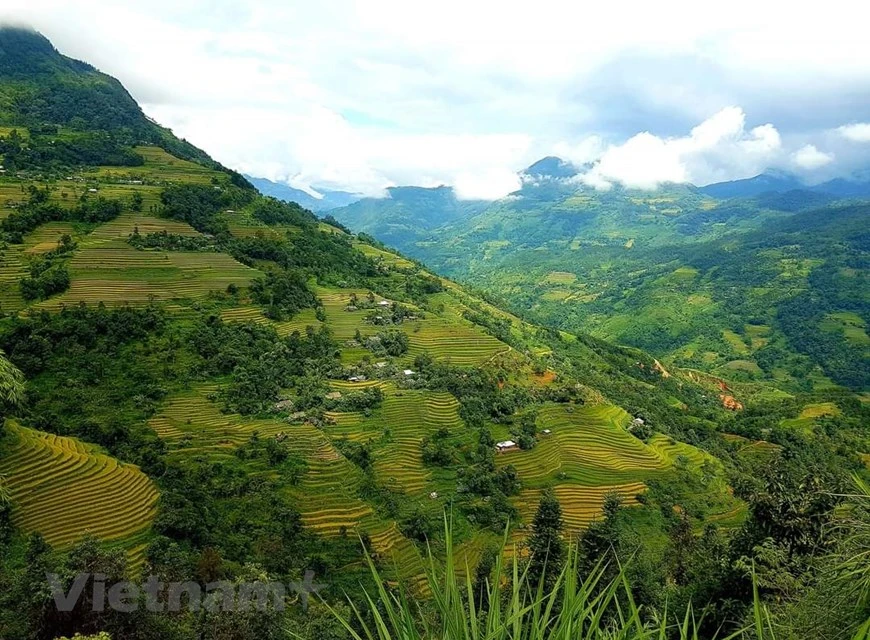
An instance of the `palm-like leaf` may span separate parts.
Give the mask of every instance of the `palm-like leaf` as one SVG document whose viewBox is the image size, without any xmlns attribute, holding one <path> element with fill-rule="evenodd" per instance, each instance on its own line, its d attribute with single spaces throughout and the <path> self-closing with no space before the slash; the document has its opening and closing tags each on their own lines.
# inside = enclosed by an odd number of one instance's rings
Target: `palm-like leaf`
<svg viewBox="0 0 870 640">
<path fill-rule="evenodd" d="M 7 359 L 2 351 L 0 351 L 0 401 L 10 405 L 14 405 L 19 403 L 23 397 L 24 391 L 24 377 L 20 370 Z"/>
</svg>

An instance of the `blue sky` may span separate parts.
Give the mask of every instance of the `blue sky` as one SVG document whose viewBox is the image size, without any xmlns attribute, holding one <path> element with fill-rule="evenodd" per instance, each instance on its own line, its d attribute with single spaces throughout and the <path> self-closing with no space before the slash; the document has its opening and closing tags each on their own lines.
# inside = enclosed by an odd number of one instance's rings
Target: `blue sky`
<svg viewBox="0 0 870 640">
<path fill-rule="evenodd" d="M 246 2 L 154 0 L 150 2 L 4 0 L 0 18 L 29 24 L 44 33 L 65 53 L 86 60 L 120 79 L 151 115 L 235 169 L 299 186 L 334 187 L 374 194 L 393 184 L 454 185 L 463 197 L 499 197 L 518 187 L 516 171 L 545 155 L 556 154 L 579 163 L 594 163 L 583 181 L 598 189 L 618 182 L 650 189 L 664 181 L 710 182 L 750 176 L 772 167 L 797 172 L 814 182 L 866 168 L 870 157 L 870 48 L 860 3 L 834 0 L 818 4 L 745 1 L 704 3 L 663 0 L 654 4 L 613 0 L 605 3 L 444 0 L 438 3 L 386 1 Z"/>
</svg>

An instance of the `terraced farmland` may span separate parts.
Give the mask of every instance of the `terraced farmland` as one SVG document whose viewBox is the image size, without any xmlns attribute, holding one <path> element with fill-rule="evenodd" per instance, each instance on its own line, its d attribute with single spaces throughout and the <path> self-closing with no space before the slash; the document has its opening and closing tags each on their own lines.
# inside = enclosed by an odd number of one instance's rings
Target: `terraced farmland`
<svg viewBox="0 0 870 640">
<path fill-rule="evenodd" d="M 436 488 L 430 485 L 431 473 L 424 465 L 421 455 L 421 442 L 423 437 L 441 428 L 454 429 L 461 428 L 463 424 L 458 414 L 458 401 L 448 393 L 413 391 L 397 391 L 388 387 L 383 404 L 368 417 L 358 413 L 339 413 L 331 414 L 338 423 L 328 429 L 329 436 L 364 441 L 373 440 L 374 466 L 376 475 L 382 484 L 412 496 L 422 496 Z"/>
<path fill-rule="evenodd" d="M 170 445 L 174 453 L 205 453 L 229 456 L 233 448 L 243 444 L 256 432 L 263 436 L 273 436 L 282 431 L 290 431 L 296 428 L 276 420 L 246 418 L 237 414 L 221 413 L 219 405 L 207 397 L 219 388 L 215 385 L 200 385 L 188 392 L 171 397 L 148 423 L 156 433 Z"/>
<path fill-rule="evenodd" d="M 145 303 L 152 299 L 163 300 L 196 298 L 207 295 L 209 291 L 226 289 L 228 285 L 247 286 L 260 272 L 244 265 L 222 253 L 138 251 L 124 242 L 113 240 L 82 246 L 70 261 L 71 286 L 67 292 L 37 304 L 41 308 L 55 309 L 63 304 L 70 305 L 82 302 L 93 304 L 104 302 L 108 304 Z"/>
<path fill-rule="evenodd" d="M 55 249 L 62 236 L 66 234 L 71 236 L 75 234 L 75 230 L 72 224 L 67 222 L 51 222 L 42 225 L 24 238 L 24 254 L 40 254 Z"/>
<path fill-rule="evenodd" d="M 403 269 L 413 268 L 415 265 L 410 261 L 398 255 L 372 246 L 362 242 L 354 242 L 355 247 L 368 257 L 382 264 L 392 267 Z"/>
<path fill-rule="evenodd" d="M 629 420 L 628 414 L 620 408 L 612 405 L 603 404 L 591 406 L 546 405 L 538 415 L 539 443 L 530 451 L 510 451 L 496 457 L 499 465 L 511 464 L 516 468 L 526 486 L 541 487 L 558 480 L 572 481 L 585 486 L 604 486 L 639 481 L 669 467 L 668 462 L 661 453 L 631 435 L 625 428 Z M 544 429 L 549 429 L 551 434 L 543 434 Z"/>
<path fill-rule="evenodd" d="M 289 424 L 278 419 L 255 419 L 221 412 L 218 405 L 207 398 L 217 388 L 212 385 L 202 385 L 189 392 L 172 397 L 148 424 L 171 446 L 171 455 L 207 455 L 214 458 L 231 455 L 234 448 L 248 440 L 255 432 L 262 437 L 272 437 L 281 432 L 288 434 L 285 442 L 292 453 L 305 460 L 306 469 L 297 485 L 286 487 L 306 525 L 318 534 L 328 536 L 369 534 L 372 541 L 372 548 L 390 564 L 394 562 L 398 578 L 417 582 L 423 573 L 420 557 L 413 544 L 399 532 L 395 522 L 378 518 L 371 506 L 357 496 L 363 473 L 339 453 L 325 434 L 310 424 Z"/>
<path fill-rule="evenodd" d="M 13 311 L 22 308 L 25 304 L 20 292 L 20 280 L 29 273 L 27 258 L 21 246 L 9 246 L 4 249 L 0 249 L 0 307 L 4 311 Z"/>
<path fill-rule="evenodd" d="M 197 236 L 202 235 L 184 222 L 131 212 L 123 214 L 114 220 L 101 225 L 88 235 L 85 244 L 92 245 L 108 241 L 126 241 L 138 226 L 140 234 L 145 235 L 162 231 L 172 234 L 186 236 Z"/>
<path fill-rule="evenodd" d="M 572 484 L 558 484 L 552 488 L 562 507 L 564 523 L 564 533 L 567 539 L 573 539 L 594 520 L 600 517 L 605 498 L 610 493 L 618 495 L 626 507 L 638 504 L 636 497 L 644 492 L 646 488 L 642 482 L 632 482 L 623 484 L 603 485 L 591 487 Z M 525 489 L 513 501 L 524 522 L 531 523 L 540 498 L 541 489 Z M 529 530 L 520 530 L 514 533 L 514 540 L 521 540 Z"/>
<path fill-rule="evenodd" d="M 408 353 L 413 357 L 425 352 L 440 360 L 444 360 L 458 366 L 474 366 L 482 364 L 499 354 L 509 350 L 508 346 L 471 323 L 452 323 L 441 318 L 436 317 L 419 322 L 420 329 L 407 331 L 410 341 Z"/>
<path fill-rule="evenodd" d="M 257 324 L 270 325 L 274 327 L 280 337 L 291 335 L 295 331 L 304 332 L 307 326 L 311 326 L 317 329 L 322 323 L 316 318 L 314 309 L 304 309 L 288 320 L 279 322 L 273 321 L 264 315 L 262 308 L 254 306 L 243 306 L 225 310 L 220 315 L 225 322 L 252 322 Z"/>
<path fill-rule="evenodd" d="M 134 148 L 135 152 L 142 156 L 145 161 L 144 165 L 139 167 L 116 167 L 106 166 L 97 168 L 92 175 L 97 178 L 106 178 L 114 180 L 123 179 L 134 179 L 157 183 L 172 182 L 186 182 L 202 184 L 210 183 L 212 177 L 222 175 L 215 171 L 195 163 L 175 157 L 158 147 L 150 146 L 139 146 Z"/>
<path fill-rule="evenodd" d="M 461 317 L 449 308 L 440 313 L 426 312 L 425 319 L 405 322 L 398 327 L 409 336 L 408 363 L 419 354 L 426 352 L 437 359 L 446 360 L 457 366 L 474 366 L 482 364 L 498 354 L 509 350 L 508 346 Z M 322 288 L 317 291 L 326 312 L 328 323 L 336 338 L 343 341 L 352 339 L 357 329 L 364 337 L 375 334 L 380 328 L 365 322 L 365 318 L 371 313 L 372 309 L 362 309 L 355 311 L 345 311 L 352 293 L 363 300 L 369 292 L 363 289 L 328 289 Z"/>
<path fill-rule="evenodd" d="M 117 542 L 130 549 L 141 551 L 156 512 L 157 490 L 151 481 L 135 466 L 122 463 L 77 440 L 33 430 L 9 421 L 6 426 L 7 435 L 2 443 L 3 455 L 0 459 L 0 473 L 6 476 L 13 503 L 13 522 L 24 531 L 39 531 L 53 547 L 62 548 L 69 546 L 88 534 L 104 540 Z"/>
</svg>

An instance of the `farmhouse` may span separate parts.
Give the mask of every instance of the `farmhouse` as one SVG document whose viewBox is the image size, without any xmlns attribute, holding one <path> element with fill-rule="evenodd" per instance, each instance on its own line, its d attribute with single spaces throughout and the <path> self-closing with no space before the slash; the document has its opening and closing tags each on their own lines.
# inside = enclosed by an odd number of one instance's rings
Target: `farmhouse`
<svg viewBox="0 0 870 640">
<path fill-rule="evenodd" d="M 507 440 L 505 441 L 501 441 L 496 443 L 496 448 L 499 453 L 517 449 L 518 447 L 517 443 L 512 440 Z"/>
<path fill-rule="evenodd" d="M 413 376 L 415 372 L 414 371 L 409 369 L 406 369 L 402 371 L 405 376 Z"/>
<path fill-rule="evenodd" d="M 380 300 L 382 301 L 378 302 L 378 305 L 382 307 L 386 307 L 390 306 L 391 303 L 387 300 Z"/>
<path fill-rule="evenodd" d="M 542 432 L 543 435 L 547 435 L 551 434 L 551 429 L 544 429 Z"/>
</svg>

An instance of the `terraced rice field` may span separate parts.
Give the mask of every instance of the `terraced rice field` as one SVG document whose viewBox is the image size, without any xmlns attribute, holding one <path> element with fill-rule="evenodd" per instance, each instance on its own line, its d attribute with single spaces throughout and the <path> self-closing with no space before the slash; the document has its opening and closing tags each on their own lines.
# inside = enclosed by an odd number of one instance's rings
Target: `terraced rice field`
<svg viewBox="0 0 870 640">
<path fill-rule="evenodd" d="M 56 248 L 62 236 L 66 234 L 72 236 L 76 233 L 72 224 L 67 222 L 50 222 L 41 226 L 33 232 L 24 237 L 24 253 L 30 255 L 38 254 L 47 252 Z"/>
<path fill-rule="evenodd" d="M 0 249 L 0 308 L 4 311 L 13 311 L 23 308 L 25 303 L 20 294 L 20 279 L 29 273 L 28 261 L 21 246 L 9 246 L 5 249 Z"/>
<path fill-rule="evenodd" d="M 508 346 L 462 318 L 456 313 L 446 309 L 441 315 L 427 313 L 425 319 L 405 322 L 397 327 L 409 335 L 409 350 L 405 361 L 410 362 L 420 353 L 427 352 L 437 359 L 446 360 L 457 366 L 474 366 L 482 364 L 499 354 L 509 350 Z M 365 322 L 365 318 L 373 311 L 369 309 L 346 311 L 351 294 L 355 292 L 359 299 L 364 299 L 369 291 L 362 289 L 328 289 L 322 288 L 317 291 L 326 312 L 328 323 L 338 341 L 346 341 L 353 338 L 357 328 L 364 337 L 374 334 L 383 329 Z M 376 296 L 376 300 L 382 300 L 381 296 Z"/>
<path fill-rule="evenodd" d="M 624 506 L 638 505 L 636 497 L 645 491 L 646 487 L 641 481 L 621 484 L 605 485 L 591 487 L 572 484 L 557 484 L 553 488 L 562 508 L 564 523 L 564 534 L 567 540 L 573 539 L 592 522 L 601 516 L 604 500 L 609 492 L 620 496 Z M 514 498 L 513 502 L 525 524 L 531 523 L 538 505 L 541 493 L 541 489 L 526 489 Z M 528 534 L 528 529 L 515 531 L 513 539 L 520 540 Z"/>
<path fill-rule="evenodd" d="M 439 360 L 449 361 L 452 365 L 463 366 L 475 366 L 483 364 L 495 356 L 510 350 L 508 346 L 469 322 L 451 323 L 441 318 L 435 317 L 419 322 L 420 330 L 406 329 L 410 341 L 408 353 L 412 358 L 422 353 L 426 352 Z"/>
<path fill-rule="evenodd" d="M 436 488 L 430 485 L 431 473 L 422 462 L 420 445 L 423 437 L 442 428 L 455 429 L 463 427 L 458 412 L 458 403 L 454 397 L 447 393 L 387 389 L 383 404 L 366 417 L 359 413 L 331 413 L 337 424 L 328 428 L 330 437 L 347 437 L 354 440 L 373 441 L 374 470 L 377 478 L 384 485 L 412 496 L 421 497 Z"/>
<path fill-rule="evenodd" d="M 55 309 L 64 304 L 71 305 L 81 302 L 93 304 L 147 303 L 150 299 L 167 300 L 203 297 L 213 290 L 224 291 L 230 283 L 242 287 L 247 286 L 253 278 L 261 275 L 259 271 L 241 264 L 226 254 L 202 252 L 181 252 L 137 251 L 124 242 L 113 240 L 82 246 L 70 261 L 71 286 L 65 293 L 35 305 L 41 308 Z"/>
<path fill-rule="evenodd" d="M 718 470 L 722 467 L 721 462 L 708 453 L 696 447 L 675 440 L 663 434 L 656 434 L 649 439 L 649 445 L 661 453 L 662 456 L 672 464 L 676 463 L 678 460 L 682 460 L 687 464 L 695 467 L 699 467 L 706 463 L 716 466 Z"/>
<path fill-rule="evenodd" d="M 121 241 L 125 242 L 137 227 L 142 235 L 164 231 L 171 234 L 193 237 L 201 235 L 188 224 L 177 220 L 166 219 L 144 214 L 131 212 L 123 214 L 114 220 L 99 226 L 86 237 L 85 244 L 92 245 L 108 241 Z"/>
<path fill-rule="evenodd" d="M 414 263 L 398 255 L 372 246 L 362 242 L 353 242 L 355 247 L 368 257 L 380 263 L 393 268 L 406 269 L 414 268 Z"/>
<path fill-rule="evenodd" d="M 29 429 L 10 421 L 6 426 L 7 435 L 1 450 L 0 473 L 6 476 L 13 503 L 13 522 L 24 531 L 39 531 L 53 547 L 64 548 L 78 541 L 87 533 L 106 541 L 116 541 L 141 554 L 143 541 L 148 535 L 155 514 L 158 495 L 156 487 L 136 466 L 122 463 L 77 440 Z"/>
<path fill-rule="evenodd" d="M 281 431 L 287 434 L 286 442 L 292 452 L 305 460 L 307 467 L 298 486 L 288 488 L 306 526 L 321 535 L 329 536 L 369 534 L 374 548 L 387 562 L 387 567 L 394 563 L 398 578 L 415 582 L 424 574 L 420 558 L 413 544 L 401 535 L 394 521 L 385 521 L 377 517 L 372 508 L 358 497 L 357 492 L 363 473 L 341 455 L 322 431 L 309 424 L 289 424 L 277 419 L 252 419 L 234 414 L 223 414 L 216 403 L 210 401 L 207 396 L 216 390 L 215 386 L 202 385 L 190 392 L 172 397 L 148 424 L 170 445 L 172 455 L 205 455 L 216 457 L 231 455 L 232 449 L 246 441 L 256 432 L 262 437 L 272 437 Z"/>
<path fill-rule="evenodd" d="M 203 184 L 209 184 L 213 176 L 221 176 L 222 174 L 195 163 L 177 158 L 158 147 L 148 146 L 135 147 L 135 151 L 144 157 L 145 161 L 144 165 L 139 167 L 99 167 L 91 174 L 98 178 L 108 178 L 113 180 L 124 179 L 136 179 L 159 183 L 166 182 L 187 182 Z"/>
<path fill-rule="evenodd" d="M 366 317 L 371 313 L 372 309 L 362 309 L 355 311 L 345 311 L 352 294 L 356 294 L 360 300 L 364 300 L 369 292 L 365 289 L 331 289 L 318 287 L 315 290 L 324 307 L 328 323 L 337 341 L 352 340 L 358 328 L 363 336 L 373 335 L 378 331 L 377 327 L 365 322 Z M 377 301 L 383 300 L 380 296 L 376 296 Z"/>
<path fill-rule="evenodd" d="M 174 453 L 194 453 L 229 454 L 236 447 L 247 441 L 256 432 L 265 437 L 273 436 L 282 431 L 290 432 L 298 427 L 275 420 L 246 418 L 237 414 L 225 414 L 220 411 L 220 406 L 207 397 L 219 388 L 215 385 L 199 385 L 189 392 L 171 397 L 156 415 L 149 420 L 149 426 L 170 445 Z"/>
<path fill-rule="evenodd" d="M 506 452 L 497 456 L 497 465 L 514 465 L 526 487 L 542 487 L 557 480 L 577 483 L 586 486 L 612 486 L 616 484 L 637 482 L 666 469 L 670 465 L 661 453 L 631 435 L 625 428 L 629 420 L 628 413 L 614 405 L 570 406 L 552 404 L 543 407 L 538 416 L 539 442 L 532 450 Z M 551 429 L 549 436 L 542 433 L 543 429 Z"/>
<path fill-rule="evenodd" d="M 315 309 L 304 309 L 289 320 L 280 322 L 272 321 L 263 314 L 262 308 L 254 306 L 244 306 L 225 310 L 220 315 L 225 322 L 250 322 L 258 324 L 267 324 L 273 326 L 281 337 L 291 335 L 294 331 L 304 332 L 307 326 L 311 326 L 316 329 L 320 327 L 321 323 L 315 316 Z"/>
</svg>

